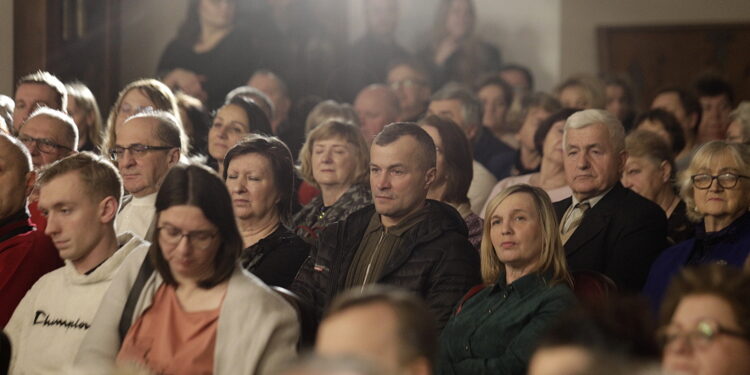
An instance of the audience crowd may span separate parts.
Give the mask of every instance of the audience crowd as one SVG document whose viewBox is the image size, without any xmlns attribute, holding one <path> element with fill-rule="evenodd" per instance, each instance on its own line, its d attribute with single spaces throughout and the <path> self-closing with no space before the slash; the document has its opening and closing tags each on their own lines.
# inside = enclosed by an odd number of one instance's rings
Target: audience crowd
<svg viewBox="0 0 750 375">
<path fill-rule="evenodd" d="M 476 10 L 473 0 L 441 0 L 430 44 L 411 52 L 396 42 L 397 0 L 365 0 L 366 33 L 340 58 L 318 29 L 302 27 L 292 2 L 269 2 L 261 17 L 249 15 L 234 1 L 194 0 L 175 39 L 166 48 L 154 76 L 125 84 L 105 119 L 94 94 L 82 81 L 62 82 L 53 72 L 39 71 L 20 78 L 13 93 L 0 100 L 0 374 L 557 374 L 750 374 L 750 102 L 736 102 L 731 83 L 709 74 L 656 92 L 648 109 L 640 109 L 628 79 L 581 74 L 564 79 L 550 92 L 535 91 L 533 73 L 521 64 L 504 64 L 499 49 L 475 34 Z M 250 34 L 238 17 L 255 17 L 263 38 Z"/>
</svg>

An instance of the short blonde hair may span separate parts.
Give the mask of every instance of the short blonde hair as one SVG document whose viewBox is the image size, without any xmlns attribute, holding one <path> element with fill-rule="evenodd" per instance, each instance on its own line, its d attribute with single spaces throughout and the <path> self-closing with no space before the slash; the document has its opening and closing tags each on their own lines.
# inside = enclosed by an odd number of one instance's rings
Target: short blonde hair
<svg viewBox="0 0 750 375">
<path fill-rule="evenodd" d="M 730 156 L 735 162 L 739 175 L 750 176 L 750 149 L 747 145 L 741 144 L 734 144 L 719 140 L 709 142 L 700 147 L 693 157 L 688 168 L 680 174 L 678 185 L 680 189 L 680 195 L 686 205 L 686 209 L 688 218 L 695 222 L 700 222 L 705 215 L 697 210 L 694 197 L 694 188 L 692 182 L 692 176 L 703 170 L 707 169 L 715 158 L 725 155 Z M 746 194 L 750 194 L 750 183 L 745 183 L 744 188 Z"/>
<path fill-rule="evenodd" d="M 539 216 L 542 240 L 542 250 L 536 272 L 543 273 L 551 272 L 552 276 L 552 283 L 564 283 L 572 287 L 572 280 L 567 268 L 566 256 L 559 232 L 558 222 L 550 199 L 547 193 L 540 188 L 524 184 L 507 187 L 489 202 L 484 219 L 482 239 L 480 253 L 482 278 L 485 284 L 494 284 L 504 273 L 504 265 L 498 258 L 492 243 L 490 231 L 493 213 L 504 200 L 511 195 L 524 193 L 529 195 Z"/>
<path fill-rule="evenodd" d="M 356 160 L 354 176 L 350 182 L 352 184 L 367 184 L 369 177 L 369 147 L 361 132 L 359 127 L 351 123 L 331 120 L 320 125 L 311 131 L 306 140 L 299 154 L 300 168 L 301 177 L 307 182 L 317 188 L 320 187 L 313 176 L 312 155 L 314 143 L 319 140 L 325 140 L 338 137 L 343 139 L 353 146 L 354 150 L 354 156 Z"/>
</svg>

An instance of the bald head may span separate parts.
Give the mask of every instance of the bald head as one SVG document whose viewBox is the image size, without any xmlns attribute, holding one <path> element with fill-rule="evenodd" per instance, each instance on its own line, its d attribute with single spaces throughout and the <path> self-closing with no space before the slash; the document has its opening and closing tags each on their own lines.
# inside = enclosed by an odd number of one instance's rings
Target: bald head
<svg viewBox="0 0 750 375">
<path fill-rule="evenodd" d="M 274 134 L 278 134 L 278 128 L 280 124 L 287 120 L 291 106 L 291 102 L 288 91 L 288 87 L 282 79 L 271 71 L 265 70 L 260 70 L 255 72 L 246 85 L 255 88 L 266 94 L 273 104 L 274 111 L 271 123 Z"/>
<path fill-rule="evenodd" d="M 31 192 L 35 181 L 34 177 L 35 175 L 32 171 L 32 164 L 31 157 L 28 151 L 20 141 L 5 134 L 0 134 L 0 221 L 1 221 L 17 213 L 25 206 L 27 197 Z"/>
<path fill-rule="evenodd" d="M 354 107 L 359 117 L 363 134 L 370 144 L 380 131 L 387 125 L 396 121 L 400 112 L 400 104 L 397 95 L 387 86 L 380 84 L 375 84 L 366 87 L 360 91 L 355 100 Z"/>
</svg>

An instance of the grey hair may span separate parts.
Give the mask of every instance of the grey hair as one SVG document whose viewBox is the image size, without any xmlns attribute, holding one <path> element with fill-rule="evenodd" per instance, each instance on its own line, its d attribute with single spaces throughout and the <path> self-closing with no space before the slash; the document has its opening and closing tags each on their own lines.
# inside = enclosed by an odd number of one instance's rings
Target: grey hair
<svg viewBox="0 0 750 375">
<path fill-rule="evenodd" d="M 186 136 L 178 118 L 170 112 L 159 110 L 148 109 L 137 113 L 127 118 L 123 123 L 123 125 L 134 119 L 145 118 L 157 120 L 158 124 L 155 130 L 155 134 L 158 139 L 165 144 L 171 147 L 180 148 L 181 154 L 186 155 L 188 143 L 184 142 Z"/>
<path fill-rule="evenodd" d="M 610 140 L 615 152 L 618 153 L 625 151 L 625 131 L 620 121 L 613 115 L 606 110 L 596 109 L 587 109 L 575 113 L 568 118 L 564 126 L 563 143 L 564 151 L 567 146 L 567 138 L 568 130 L 573 129 L 581 129 L 596 124 L 602 124 L 607 128 Z"/>
<path fill-rule="evenodd" d="M 269 96 L 264 93 L 257 88 L 244 85 L 246 86 L 240 86 L 232 90 L 226 95 L 224 105 L 229 104 L 234 97 L 239 96 L 244 97 L 251 100 L 255 102 L 260 101 L 260 103 L 256 103 L 261 107 L 261 109 L 267 108 L 271 111 L 265 115 L 271 120 L 273 113 L 275 113 L 275 109 L 274 105 Z"/>
<path fill-rule="evenodd" d="M 750 139 L 750 101 L 742 101 L 738 106 L 730 115 L 731 121 L 739 121 L 743 137 L 745 140 Z"/>
<path fill-rule="evenodd" d="M 33 111 L 32 113 L 19 129 L 19 132 L 25 124 L 35 117 L 44 116 L 51 118 L 59 123 L 64 127 L 65 133 L 65 141 L 69 143 L 66 146 L 75 151 L 77 150 L 78 140 L 79 138 L 78 129 L 73 119 L 69 115 L 62 111 L 47 107 L 42 106 Z"/>
<path fill-rule="evenodd" d="M 482 116 L 482 111 L 481 103 L 474 94 L 471 89 L 464 85 L 454 82 L 449 82 L 434 94 L 433 94 L 430 101 L 449 100 L 457 100 L 461 102 L 462 114 L 465 126 L 469 129 L 476 127 L 481 126 Z"/>
</svg>

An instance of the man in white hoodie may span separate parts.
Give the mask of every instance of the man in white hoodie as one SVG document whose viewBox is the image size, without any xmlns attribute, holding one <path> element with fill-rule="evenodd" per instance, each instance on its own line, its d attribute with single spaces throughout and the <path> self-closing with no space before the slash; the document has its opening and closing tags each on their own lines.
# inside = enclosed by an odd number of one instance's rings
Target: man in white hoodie
<svg viewBox="0 0 750 375">
<path fill-rule="evenodd" d="M 53 241 L 65 263 L 64 267 L 49 273 L 38 280 L 18 305 L 5 329 L 12 343 L 11 374 L 60 374 L 73 360 L 80 344 L 114 275 L 127 255 L 137 248 L 149 244 L 130 233 L 115 235 L 114 223 L 122 196 L 122 182 L 115 167 L 105 159 L 90 153 L 85 152 L 70 156 L 52 164 L 41 172 L 38 182 L 40 192 L 39 207 L 48 220 L 45 232 Z"/>
</svg>

